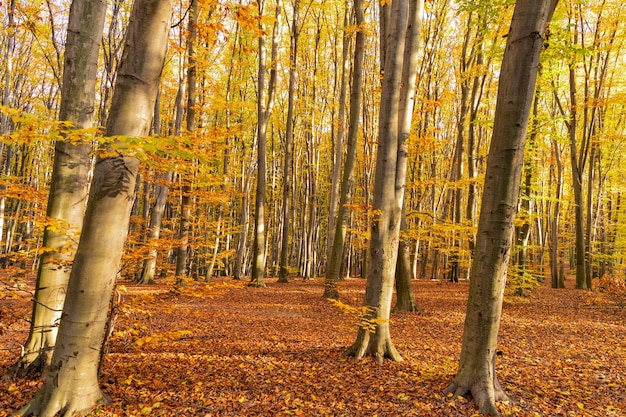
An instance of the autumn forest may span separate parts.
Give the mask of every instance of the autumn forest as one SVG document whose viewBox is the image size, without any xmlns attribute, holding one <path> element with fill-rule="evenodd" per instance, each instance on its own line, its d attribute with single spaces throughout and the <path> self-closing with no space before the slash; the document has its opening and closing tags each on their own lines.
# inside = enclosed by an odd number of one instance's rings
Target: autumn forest
<svg viewBox="0 0 626 417">
<path fill-rule="evenodd" d="M 475 416 L 619 416 L 626 411 L 626 76 L 626 5 L 614 0 L 353 0 L 3 0 L 0 4 L 0 342 L 0 415 L 38 416 L 125 415 Z"/>
</svg>

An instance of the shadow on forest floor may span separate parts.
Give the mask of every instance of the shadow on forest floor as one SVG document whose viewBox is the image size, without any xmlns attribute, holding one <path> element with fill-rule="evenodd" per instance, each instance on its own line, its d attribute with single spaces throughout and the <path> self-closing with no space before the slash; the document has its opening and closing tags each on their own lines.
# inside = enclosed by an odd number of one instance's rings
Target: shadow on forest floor
<svg viewBox="0 0 626 417">
<path fill-rule="evenodd" d="M 153 287 L 139 287 L 123 281 L 115 331 L 107 347 L 102 380 L 105 392 L 114 398 L 112 404 L 96 412 L 100 416 L 162 415 L 201 416 L 269 416 L 290 415 L 313 416 L 469 416 L 476 412 L 472 402 L 464 399 L 453 401 L 442 393 L 455 374 L 460 352 L 466 296 L 469 284 L 428 281 L 414 281 L 415 296 L 423 310 L 416 313 L 399 313 L 392 316 L 392 338 L 405 361 L 378 366 L 371 358 L 358 362 L 341 355 L 356 337 L 356 316 L 347 308 L 339 308 L 322 298 L 323 280 L 293 281 L 286 286 L 269 279 L 267 288 L 250 289 L 244 283 L 221 278 L 208 284 L 191 284 L 175 292 L 165 282 Z M 527 297 L 505 297 L 499 345 L 498 374 L 502 385 L 515 401 L 498 405 L 504 414 L 519 416 L 625 416 L 626 400 L 626 312 L 599 293 L 539 287 Z M 20 345 L 26 338 L 30 313 L 30 294 L 5 291 L 0 293 L 0 373 L 4 373 L 20 354 Z M 21 380 L 0 381 L 0 417 L 9 414 L 33 395 L 40 382 Z M 342 304 L 355 307 L 361 306 L 365 280 L 351 279 L 339 283 Z"/>
</svg>

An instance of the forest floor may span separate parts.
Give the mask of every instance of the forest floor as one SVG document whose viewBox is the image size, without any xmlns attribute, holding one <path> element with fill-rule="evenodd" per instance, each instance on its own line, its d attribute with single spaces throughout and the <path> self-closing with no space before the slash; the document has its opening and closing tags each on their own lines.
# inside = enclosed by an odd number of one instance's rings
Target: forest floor
<svg viewBox="0 0 626 417">
<path fill-rule="evenodd" d="M 421 312 L 393 314 L 391 323 L 392 339 L 405 361 L 378 364 L 371 359 L 357 361 L 341 355 L 356 337 L 357 314 L 364 292 L 365 280 L 351 279 L 340 282 L 341 305 L 322 299 L 323 280 L 296 280 L 281 285 L 270 279 L 266 288 L 247 288 L 245 283 L 220 278 L 209 284 L 191 283 L 179 291 L 164 283 L 140 288 L 128 282 L 120 282 L 116 326 L 107 348 L 101 381 L 105 392 L 114 399 L 111 404 L 92 413 L 99 416 L 376 416 L 471 416 L 478 412 L 469 398 L 454 400 L 442 393 L 455 376 L 459 358 L 468 283 L 414 281 L 414 289 Z M 544 285 L 523 297 L 505 296 L 500 334 L 497 371 L 501 384 L 513 400 L 498 405 L 503 414 L 517 416 L 626 416 L 626 308 L 604 294 L 590 291 L 552 290 Z M 0 291 L 0 375 L 20 356 L 20 345 L 26 339 L 31 306 L 29 288 Z M 30 399 L 41 383 L 37 380 L 0 380 L 0 416 L 5 416 Z"/>
</svg>

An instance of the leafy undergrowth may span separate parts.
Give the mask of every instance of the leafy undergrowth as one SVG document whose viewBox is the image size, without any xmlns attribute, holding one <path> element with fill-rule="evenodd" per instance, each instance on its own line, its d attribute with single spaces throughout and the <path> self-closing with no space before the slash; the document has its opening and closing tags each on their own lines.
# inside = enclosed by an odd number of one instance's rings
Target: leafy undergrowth
<svg viewBox="0 0 626 417">
<path fill-rule="evenodd" d="M 417 313 L 401 313 L 393 315 L 392 337 L 405 362 L 377 364 L 370 359 L 357 362 L 341 355 L 356 337 L 356 318 L 349 309 L 322 299 L 323 281 L 293 281 L 288 284 L 269 283 L 267 288 L 258 289 L 230 280 L 217 280 L 209 284 L 190 284 L 179 292 L 166 285 L 139 287 L 126 283 L 120 290 L 119 315 L 108 348 L 101 379 L 105 392 L 113 398 L 113 403 L 92 413 L 99 416 L 290 416 L 472 416 L 478 411 L 468 399 L 453 400 L 442 393 L 453 378 L 459 358 L 468 283 L 415 282 L 416 298 L 423 310 Z M 497 368 L 499 379 L 513 401 L 499 404 L 502 414 L 520 416 L 626 416 L 626 312 L 601 293 L 539 288 L 526 297 L 505 297 Z M 29 297 L 18 291 L 0 300 L 0 373 L 18 358 L 28 327 Z M 0 382 L 0 416 L 8 415 L 32 396 L 41 382 L 20 379 Z M 364 293 L 364 280 L 352 279 L 339 283 L 343 305 L 359 307 Z"/>
</svg>

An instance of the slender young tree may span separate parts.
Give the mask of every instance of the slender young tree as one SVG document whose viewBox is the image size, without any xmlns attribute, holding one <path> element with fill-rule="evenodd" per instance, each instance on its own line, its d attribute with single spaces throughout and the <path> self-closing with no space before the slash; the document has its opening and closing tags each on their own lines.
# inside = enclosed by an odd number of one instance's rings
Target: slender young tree
<svg viewBox="0 0 626 417">
<path fill-rule="evenodd" d="M 259 19 L 258 54 L 257 105 L 257 178 L 255 209 L 254 238 L 253 246 L 252 275 L 249 285 L 253 287 L 265 287 L 266 243 L 267 231 L 266 216 L 267 156 L 267 129 L 274 99 L 277 73 L 276 66 L 278 30 L 278 19 L 281 7 L 280 0 L 277 0 L 274 25 L 272 33 L 272 44 L 270 77 L 266 92 L 265 74 L 267 69 L 265 40 L 263 34 L 264 29 L 262 19 Z M 263 15 L 265 1 L 259 0 L 258 5 L 259 16 Z"/>
<path fill-rule="evenodd" d="M 188 134 L 193 134 L 196 128 L 196 120 L 195 111 L 197 75 L 195 52 L 195 46 L 197 34 L 198 8 L 197 0 L 191 0 L 189 11 L 187 46 L 187 58 L 188 62 L 187 75 L 187 100 L 185 124 Z M 177 284 L 183 284 L 182 277 L 188 276 L 188 266 L 191 261 L 189 258 L 189 239 L 191 224 L 191 183 L 189 178 L 183 179 L 181 206 L 181 212 L 179 230 L 179 238 L 180 244 L 177 249 L 176 268 Z"/>
<path fill-rule="evenodd" d="M 24 353 L 13 369 L 15 375 L 25 375 L 42 371 L 49 366 L 56 339 L 73 258 L 82 226 L 87 196 L 91 146 L 86 138 L 81 144 L 68 141 L 56 142 L 50 192 L 47 209 L 47 215 L 53 224 L 45 229 L 42 246 L 46 249 L 40 260 L 33 305 L 29 335 L 24 348 Z M 63 78 L 63 86 L 61 91 L 60 120 L 69 121 L 76 129 L 87 129 L 93 126 L 94 115 L 95 89 L 99 51 L 106 13 L 106 0 L 74 0 L 70 9 L 66 42 Z"/>
<path fill-rule="evenodd" d="M 282 232 L 279 277 L 278 282 L 288 282 L 289 232 L 291 212 L 289 203 L 291 194 L 291 169 L 293 157 L 293 144 L 294 104 L 297 70 L 298 39 L 299 33 L 299 0 L 294 0 L 291 34 L 289 81 L 288 90 L 288 105 L 285 138 L 283 177 L 283 197 Z"/>
<path fill-rule="evenodd" d="M 405 145 L 411 121 L 416 72 L 417 38 L 420 25 L 422 1 L 395 0 L 381 6 L 381 40 L 383 44 L 384 70 L 379 119 L 379 138 L 372 208 L 373 212 L 368 260 L 366 291 L 364 301 L 367 311 L 359 328 L 356 341 L 345 353 L 359 359 L 370 353 L 381 363 L 385 357 L 395 360 L 402 360 L 391 340 L 389 321 L 397 257 L 406 170 L 406 150 Z"/>
<path fill-rule="evenodd" d="M 535 90 L 535 84 L 546 27 L 552 16 L 557 0 L 517 0 L 503 58 L 499 82 L 497 102 L 492 138 L 486 168 L 483 198 L 476 243 L 476 251 L 472 266 L 461 357 L 457 375 L 446 391 L 457 396 L 470 393 L 482 413 L 499 414 L 495 402 L 507 398 L 497 379 L 495 365 L 497 340 L 506 275 L 513 238 L 529 116 Z"/>
<path fill-rule="evenodd" d="M 84 414 L 97 404 L 109 401 L 98 385 L 98 367 L 109 302 L 119 267 L 133 202 L 139 160 L 131 155 L 125 155 L 115 149 L 105 149 L 96 162 L 83 228 L 70 278 L 58 336 L 52 359 L 52 363 L 41 387 L 30 402 L 18 411 L 15 415 L 50 417 L 60 414 L 65 417 Z M 171 0 L 135 0 L 131 14 L 122 59 L 105 134 L 110 137 L 134 136 L 140 137 L 148 134 L 166 52 L 171 16 Z"/>
<path fill-rule="evenodd" d="M 354 0 L 354 12 L 356 20 L 356 25 L 360 28 L 356 33 L 354 53 L 354 60 L 350 96 L 349 120 L 347 140 L 347 148 L 339 196 L 339 204 L 337 218 L 333 232 L 334 236 L 327 256 L 328 262 L 326 270 L 325 284 L 323 296 L 327 298 L 339 298 L 337 282 L 339 280 L 349 217 L 349 210 L 347 206 L 354 186 L 354 170 L 356 158 L 357 141 L 361 108 L 363 65 L 366 37 L 366 33 L 361 27 L 365 20 L 363 0 Z M 343 135 L 341 133 L 344 128 L 340 127 L 336 147 L 341 148 L 339 141 Z M 342 153 L 336 154 L 334 163 L 340 165 Z M 347 56 L 347 39 L 344 39 L 343 54 Z M 340 110 L 339 125 L 343 126 L 342 115 Z M 343 72 L 348 73 L 349 69 L 344 64 Z M 345 83 L 342 79 L 342 92 Z M 345 102 L 345 97 L 339 99 Z M 343 21 L 347 24 L 347 18 Z M 342 60 L 347 61 L 347 57 Z M 340 97 L 346 94 L 342 93 Z"/>
</svg>

